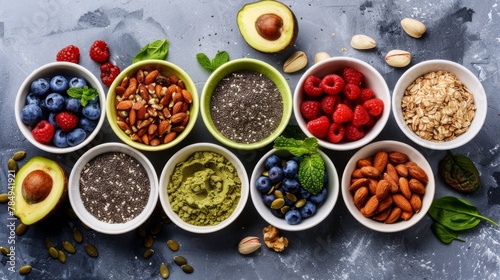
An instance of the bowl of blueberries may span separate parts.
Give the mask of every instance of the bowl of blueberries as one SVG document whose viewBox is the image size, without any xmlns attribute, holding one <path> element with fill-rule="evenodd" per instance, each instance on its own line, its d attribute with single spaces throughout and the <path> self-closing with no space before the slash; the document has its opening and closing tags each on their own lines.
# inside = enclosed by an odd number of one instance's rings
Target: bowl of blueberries
<svg viewBox="0 0 500 280">
<path fill-rule="evenodd" d="M 17 124 L 24 137 L 37 148 L 50 153 L 61 154 L 75 151 L 87 145 L 96 136 L 103 124 L 105 111 L 105 96 L 104 91 L 98 79 L 87 69 L 77 64 L 68 62 L 53 62 L 40 67 L 32 72 L 23 82 L 18 91 L 15 102 L 15 116 Z"/>
<path fill-rule="evenodd" d="M 250 192 L 252 201 L 257 211 L 264 220 L 270 224 L 282 230 L 291 231 L 299 231 L 311 228 L 323 221 L 332 211 L 337 201 L 339 194 L 339 179 L 335 166 L 328 156 L 323 151 L 317 150 L 324 162 L 324 168 L 323 185 L 321 189 L 316 192 L 308 190 L 300 183 L 299 174 L 300 164 L 304 157 L 295 157 L 290 152 L 283 150 L 272 149 L 261 158 L 256 165 L 252 173 L 250 184 Z"/>
</svg>

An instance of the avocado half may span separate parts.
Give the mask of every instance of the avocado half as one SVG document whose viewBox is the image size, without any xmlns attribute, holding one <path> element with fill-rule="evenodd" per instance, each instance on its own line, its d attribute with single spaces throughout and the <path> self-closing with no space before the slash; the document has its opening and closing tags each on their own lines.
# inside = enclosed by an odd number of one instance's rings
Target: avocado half
<svg viewBox="0 0 500 280">
<path fill-rule="evenodd" d="M 237 15 L 237 24 L 240 32 L 245 41 L 253 48 L 259 52 L 268 53 L 278 53 L 293 45 L 298 35 L 298 24 L 295 16 L 292 10 L 281 2 L 268 0 L 264 0 L 244 5 Z"/>
<path fill-rule="evenodd" d="M 15 204 L 14 211 L 14 215 L 19 218 L 22 223 L 26 225 L 30 225 L 42 220 L 50 215 L 63 202 L 67 192 L 67 178 L 63 169 L 53 160 L 40 156 L 33 157 L 20 168 L 16 175 L 14 186 L 14 200 Z"/>
</svg>

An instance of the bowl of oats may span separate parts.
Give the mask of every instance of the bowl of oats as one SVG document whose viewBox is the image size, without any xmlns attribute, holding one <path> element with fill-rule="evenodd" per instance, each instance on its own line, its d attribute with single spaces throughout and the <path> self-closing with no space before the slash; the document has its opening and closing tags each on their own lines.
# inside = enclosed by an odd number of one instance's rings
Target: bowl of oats
<svg viewBox="0 0 500 280">
<path fill-rule="evenodd" d="M 459 147 L 466 144 L 478 134 L 484 123 L 487 112 L 487 100 L 485 91 L 477 76 L 464 66 L 452 61 L 435 59 L 422 62 L 410 67 L 398 80 L 393 91 L 392 100 L 393 114 L 398 125 L 406 136 L 415 143 L 423 147 L 436 150 L 447 150 Z"/>
</svg>

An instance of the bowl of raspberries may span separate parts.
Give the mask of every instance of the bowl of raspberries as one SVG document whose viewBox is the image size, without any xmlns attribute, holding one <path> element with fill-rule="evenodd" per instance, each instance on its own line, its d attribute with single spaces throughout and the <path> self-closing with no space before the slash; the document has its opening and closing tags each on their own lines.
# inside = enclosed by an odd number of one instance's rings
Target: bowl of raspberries
<svg viewBox="0 0 500 280">
<path fill-rule="evenodd" d="M 377 70 L 367 63 L 358 59 L 346 57 L 333 57 L 319 62 L 308 69 L 299 80 L 294 93 L 294 114 L 298 124 L 304 133 L 308 136 L 317 138 L 320 146 L 327 149 L 341 151 L 354 150 L 367 144 L 379 135 L 389 118 L 391 102 L 390 91 L 385 80 Z"/>
<path fill-rule="evenodd" d="M 17 94 L 15 102 L 15 115 L 17 124 L 24 137 L 37 148 L 47 152 L 61 154 L 75 151 L 87 145 L 98 133 L 105 119 L 105 98 L 104 91 L 98 79 L 87 69 L 75 63 L 59 61 L 47 64 L 35 70 L 24 80 Z"/>
</svg>

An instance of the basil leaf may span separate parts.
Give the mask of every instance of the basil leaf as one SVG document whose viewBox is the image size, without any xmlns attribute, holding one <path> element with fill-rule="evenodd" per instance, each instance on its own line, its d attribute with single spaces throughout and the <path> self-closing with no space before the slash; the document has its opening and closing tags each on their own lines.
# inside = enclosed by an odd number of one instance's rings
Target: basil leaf
<svg viewBox="0 0 500 280">
<path fill-rule="evenodd" d="M 496 226 L 499 225 L 493 221 L 479 214 L 477 208 L 466 200 L 450 196 L 446 196 L 432 202 L 428 213 L 435 221 L 452 230 L 458 231 L 472 228 L 479 224 L 480 220 L 485 220 Z"/>
<path fill-rule="evenodd" d="M 324 182 L 324 162 L 320 154 L 316 152 L 304 157 L 300 164 L 299 169 L 299 182 L 303 187 L 306 190 L 313 194 L 317 194 L 322 189 Z"/>
<path fill-rule="evenodd" d="M 211 62 L 213 70 L 217 69 L 220 66 L 229 61 L 229 54 L 225 51 L 219 51 Z"/>
<path fill-rule="evenodd" d="M 140 51 L 134 58 L 132 62 L 133 63 L 143 60 L 150 59 L 156 59 L 163 60 L 165 59 L 168 52 L 169 46 L 168 41 L 169 40 L 166 39 L 162 40 L 156 40 L 144 46 Z"/>
<path fill-rule="evenodd" d="M 441 224 L 436 222 L 435 222 L 431 225 L 431 229 L 435 235 L 439 238 L 442 243 L 448 244 L 455 240 L 466 242 L 458 237 L 458 233 L 455 231 L 451 230 L 447 228 Z"/>
<path fill-rule="evenodd" d="M 478 190 L 480 186 L 480 176 L 478 171 L 476 167 L 472 161 L 467 157 L 463 155 L 459 154 L 454 154 L 448 153 L 446 157 L 442 159 L 439 163 L 439 174 L 442 179 L 450 186 L 455 189 L 463 193 L 469 194 L 474 192 Z"/>
<path fill-rule="evenodd" d="M 210 60 L 206 54 L 202 53 L 198 53 L 196 56 L 198 63 L 204 68 L 210 71 L 213 71 L 214 69 Z"/>
</svg>

